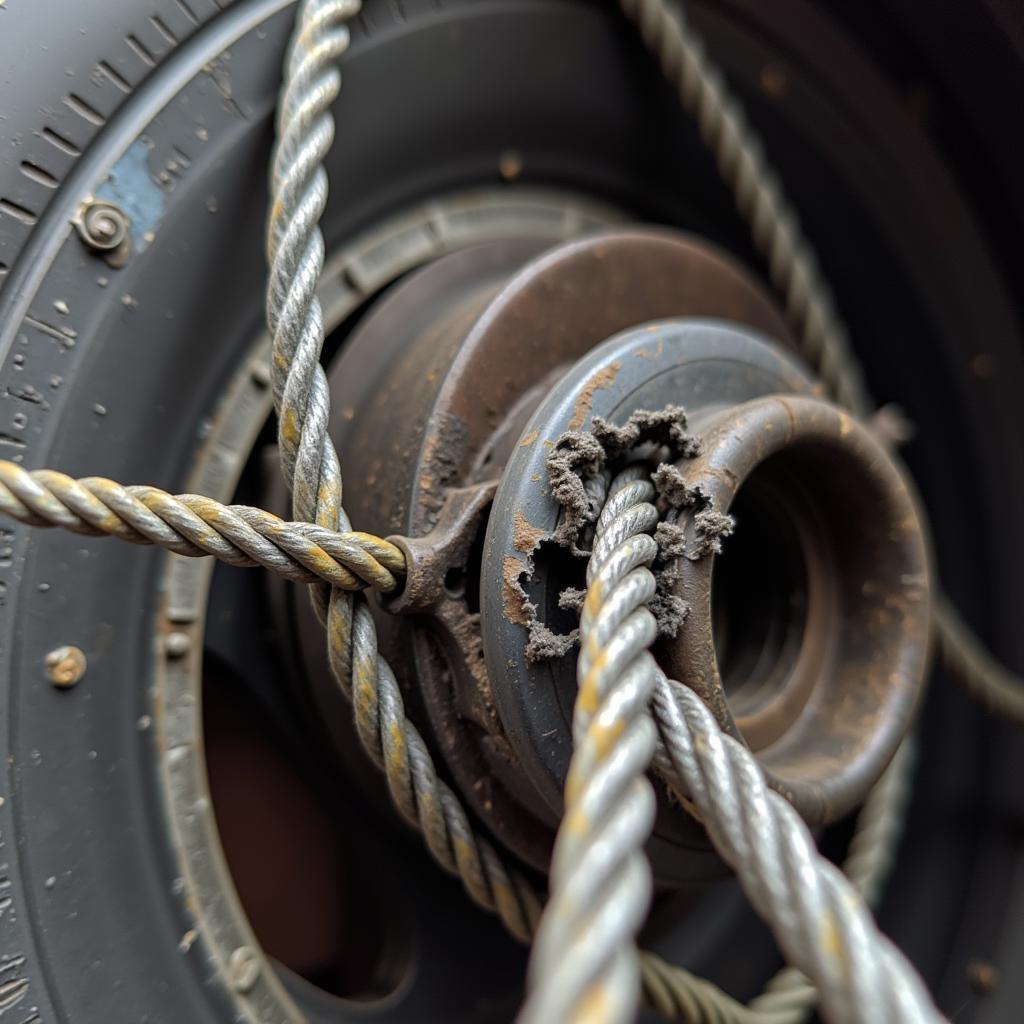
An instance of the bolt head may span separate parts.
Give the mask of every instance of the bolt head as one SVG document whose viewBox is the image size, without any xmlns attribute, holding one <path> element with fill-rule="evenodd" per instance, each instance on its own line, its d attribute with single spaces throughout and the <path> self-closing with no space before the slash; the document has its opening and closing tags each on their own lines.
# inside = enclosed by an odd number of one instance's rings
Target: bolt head
<svg viewBox="0 0 1024 1024">
<path fill-rule="evenodd" d="M 102 200 L 91 200 L 82 206 L 75 220 L 75 224 L 82 241 L 92 249 L 102 252 L 111 252 L 127 241 L 130 219 L 119 207 L 108 201 Z"/>
</svg>

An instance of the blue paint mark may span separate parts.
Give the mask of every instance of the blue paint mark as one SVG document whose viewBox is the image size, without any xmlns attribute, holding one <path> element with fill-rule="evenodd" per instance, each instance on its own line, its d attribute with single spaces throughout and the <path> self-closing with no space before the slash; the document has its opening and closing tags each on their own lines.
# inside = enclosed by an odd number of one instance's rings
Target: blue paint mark
<svg viewBox="0 0 1024 1024">
<path fill-rule="evenodd" d="M 151 179 L 148 161 L 148 149 L 137 139 L 112 168 L 105 182 L 96 190 L 96 197 L 116 204 L 130 218 L 130 233 L 135 253 L 144 251 L 150 243 L 147 234 L 156 232 L 166 210 L 167 194 Z"/>
</svg>

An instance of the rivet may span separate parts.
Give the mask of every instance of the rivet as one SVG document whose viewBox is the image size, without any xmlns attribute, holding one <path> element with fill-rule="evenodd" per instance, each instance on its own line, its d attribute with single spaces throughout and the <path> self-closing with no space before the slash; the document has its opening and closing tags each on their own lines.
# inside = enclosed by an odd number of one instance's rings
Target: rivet
<svg viewBox="0 0 1024 1024">
<path fill-rule="evenodd" d="M 166 654 L 170 657 L 175 658 L 183 657 L 189 653 L 192 646 L 192 642 L 190 636 L 183 632 L 177 631 L 168 634 L 164 642 Z"/>
<path fill-rule="evenodd" d="M 87 661 L 84 652 L 76 646 L 66 645 L 54 649 L 46 655 L 45 664 L 48 676 L 55 685 L 62 688 L 72 687 L 79 682 L 84 675 L 87 667 Z"/>
<path fill-rule="evenodd" d="M 514 150 L 507 150 L 500 155 L 498 167 L 500 175 L 504 180 L 509 182 L 517 180 L 522 175 L 523 169 L 523 159 L 521 154 Z"/>
<path fill-rule="evenodd" d="M 967 979 L 974 991 L 981 995 L 989 995 L 999 987 L 1000 979 L 1000 973 L 997 967 L 990 962 L 978 960 L 968 964 L 967 971 Z"/>
<path fill-rule="evenodd" d="M 230 983 L 237 992 L 244 993 L 249 992 L 255 985 L 260 972 L 260 964 L 258 956 L 252 948 L 247 946 L 240 946 L 233 951 L 229 959 L 228 970 Z"/>
</svg>

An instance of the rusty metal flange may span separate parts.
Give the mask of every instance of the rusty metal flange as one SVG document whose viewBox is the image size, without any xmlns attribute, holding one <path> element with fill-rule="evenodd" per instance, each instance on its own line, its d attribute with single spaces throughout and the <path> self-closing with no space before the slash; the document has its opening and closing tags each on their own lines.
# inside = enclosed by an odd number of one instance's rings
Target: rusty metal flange
<svg viewBox="0 0 1024 1024">
<path fill-rule="evenodd" d="M 667 316 L 716 316 L 744 323 L 778 338 L 786 338 L 783 320 L 762 290 L 741 267 L 709 245 L 666 230 L 628 229 L 593 236 L 554 247 L 546 240 L 522 238 L 476 246 L 439 259 L 388 292 L 361 322 L 329 372 L 335 416 L 332 427 L 350 488 L 345 503 L 354 525 L 402 535 L 409 566 L 406 589 L 378 617 L 380 646 L 396 669 L 412 713 L 456 785 L 499 840 L 534 867 L 546 868 L 559 808 L 538 791 L 508 735 L 496 690 L 505 686 L 508 673 L 485 665 L 479 621 L 481 601 L 496 581 L 480 574 L 484 525 L 495 484 L 520 443 L 529 415 L 560 377 L 597 344 L 628 326 Z M 307 622 L 310 637 L 317 636 L 315 623 Z"/>
<path fill-rule="evenodd" d="M 668 674 L 693 688 L 714 712 L 724 730 L 744 739 L 756 754 L 773 787 L 785 794 L 810 824 L 831 823 L 859 804 L 894 754 L 909 725 L 927 668 L 930 605 L 929 562 L 921 517 L 909 483 L 870 431 L 836 405 L 798 395 L 772 395 L 698 418 L 702 449 L 698 457 L 678 463 L 682 483 L 724 514 L 744 495 L 735 540 L 747 529 L 754 534 L 732 550 L 731 538 L 720 555 L 679 558 L 676 591 L 691 611 L 675 642 L 663 644 L 659 657 Z M 692 509 L 677 513 L 682 545 L 692 553 L 699 531 Z M 731 561 L 730 576 L 716 571 L 716 561 Z M 761 555 L 759 544 L 776 549 Z"/>
<path fill-rule="evenodd" d="M 819 390 L 791 356 L 753 332 L 713 321 L 688 320 L 653 324 L 623 332 L 591 353 L 547 395 L 524 430 L 496 493 L 484 549 L 482 580 L 492 581 L 483 591 L 481 618 L 486 659 L 505 732 L 537 793 L 557 812 L 571 752 L 570 727 L 576 684 L 573 657 L 539 661 L 526 657 L 532 614 L 556 631 L 567 631 L 576 615 L 562 608 L 566 580 L 579 587 L 554 539 L 563 511 L 547 489 L 547 453 L 565 430 L 589 428 L 595 415 L 621 426 L 633 412 L 682 405 L 690 411 L 690 428 L 704 439 L 701 455 L 678 462 L 679 484 L 702 500 L 675 515 L 683 555 L 670 567 L 677 573 L 676 592 L 690 608 L 676 639 L 662 641 L 658 655 L 667 672 L 696 689 L 725 729 L 751 744 L 774 786 L 790 797 L 811 825 L 827 824 L 855 806 L 884 769 L 909 725 L 926 669 L 929 614 L 928 562 L 922 526 L 907 481 L 866 428 L 815 395 Z M 691 881 L 708 871 L 703 837 L 664 799 L 649 851 L 661 882 Z M 738 523 L 721 556 L 697 543 L 695 519 L 697 511 L 736 512 Z"/>
</svg>

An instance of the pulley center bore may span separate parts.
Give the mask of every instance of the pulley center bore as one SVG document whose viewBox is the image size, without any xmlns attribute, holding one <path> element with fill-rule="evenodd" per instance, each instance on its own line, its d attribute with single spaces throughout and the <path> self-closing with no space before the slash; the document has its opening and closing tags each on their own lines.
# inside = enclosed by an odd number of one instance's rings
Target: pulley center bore
<svg viewBox="0 0 1024 1024">
<path fill-rule="evenodd" d="M 768 394 L 814 394 L 816 386 L 784 351 L 786 329 L 771 302 L 740 267 L 708 245 L 669 231 L 633 229 L 596 236 L 550 248 L 541 240 L 521 238 L 479 246 L 437 260 L 386 294 L 360 323 L 329 373 L 337 416 L 333 428 L 354 500 L 347 504 L 353 524 L 417 539 L 405 543 L 409 568 L 407 588 L 378 615 L 380 641 L 406 692 L 411 712 L 474 810 L 504 844 L 534 867 L 545 868 L 560 812 L 575 684 L 572 653 L 542 662 L 526 658 L 526 645 L 539 625 L 560 631 L 559 593 L 582 580 L 583 563 L 551 540 L 560 512 L 547 492 L 545 453 L 563 430 L 587 428 L 597 413 L 617 421 L 636 409 L 682 403 L 701 417 Z M 650 846 L 655 870 L 663 885 L 716 877 L 723 870 L 695 822 L 666 805 Z M 893 750 L 876 742 L 863 774 L 866 789 Z M 636 328 L 656 319 L 711 316 L 752 330 L 707 321 Z M 921 673 L 908 672 L 906 688 L 915 691 Z M 894 731 L 904 728 L 912 697 Z M 880 718 L 896 708 L 886 702 Z"/>
</svg>

